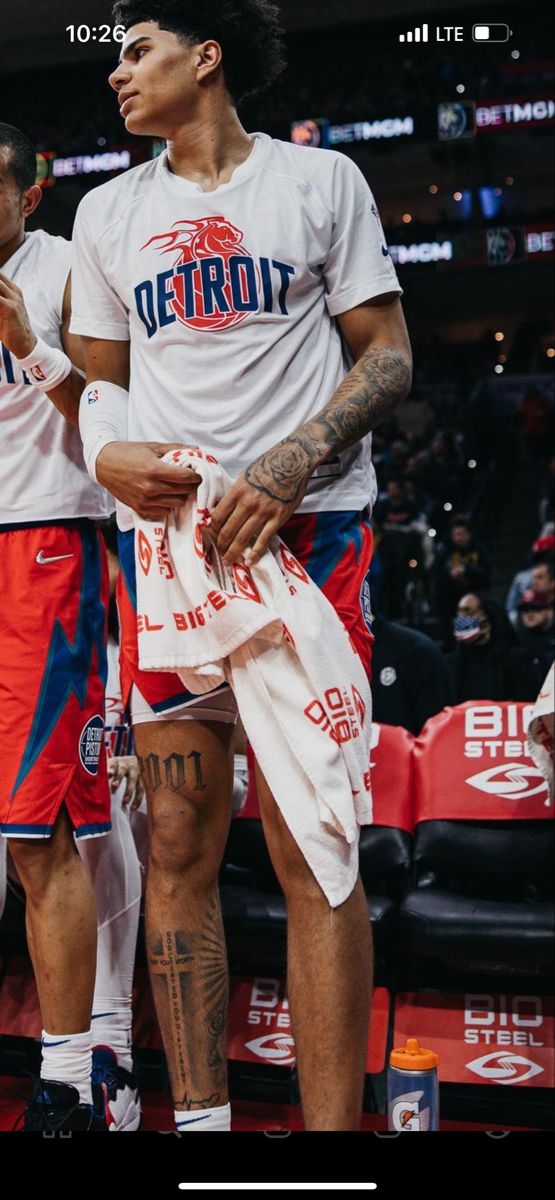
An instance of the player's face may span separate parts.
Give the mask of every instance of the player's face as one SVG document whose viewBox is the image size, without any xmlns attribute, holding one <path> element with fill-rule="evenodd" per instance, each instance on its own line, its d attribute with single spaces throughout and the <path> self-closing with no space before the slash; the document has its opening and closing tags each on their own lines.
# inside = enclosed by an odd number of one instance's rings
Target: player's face
<svg viewBox="0 0 555 1200">
<path fill-rule="evenodd" d="M 131 27 L 126 33 L 119 64 L 109 77 L 110 84 L 118 94 L 121 115 L 128 133 L 165 137 L 171 136 L 179 126 L 191 118 L 198 92 L 196 69 L 198 57 L 194 47 L 180 42 L 175 34 L 162 30 L 153 22 L 141 22 Z"/>
<path fill-rule="evenodd" d="M 10 151 L 0 146 L 0 245 L 4 245 L 16 237 L 21 228 L 22 220 L 22 195 L 10 171 Z"/>
</svg>

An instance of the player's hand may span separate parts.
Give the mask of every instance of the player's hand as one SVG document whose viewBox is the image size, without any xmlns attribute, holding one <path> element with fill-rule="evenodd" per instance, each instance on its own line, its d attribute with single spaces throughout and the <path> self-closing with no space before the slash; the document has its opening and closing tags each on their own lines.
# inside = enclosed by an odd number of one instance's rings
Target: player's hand
<svg viewBox="0 0 555 1200">
<path fill-rule="evenodd" d="M 183 449 L 182 445 L 150 443 L 113 442 L 103 448 L 96 461 L 96 473 L 98 481 L 117 499 L 128 506 L 144 520 L 165 521 L 171 512 L 183 506 L 191 493 L 195 491 L 201 481 L 199 476 L 192 470 L 176 464 L 162 463 L 161 459 L 172 450 Z"/>
<path fill-rule="evenodd" d="M 268 547 L 271 540 L 294 513 L 304 496 L 312 471 L 308 457 L 297 443 L 292 439 L 268 451 L 253 463 L 237 480 L 213 512 L 210 524 L 210 531 L 219 553 L 228 564 L 242 560 L 248 568 L 256 565 Z"/>
<path fill-rule="evenodd" d="M 0 339 L 11 353 L 17 358 L 25 358 L 33 349 L 37 342 L 37 337 L 32 331 L 22 292 L 6 275 L 0 272 Z"/>
<path fill-rule="evenodd" d="M 122 800 L 122 806 L 130 805 L 130 810 L 134 811 L 140 807 L 145 791 L 143 781 L 140 773 L 138 759 L 134 756 L 122 756 L 108 759 L 108 774 L 111 790 L 115 791 L 125 779 L 126 787 Z"/>
</svg>

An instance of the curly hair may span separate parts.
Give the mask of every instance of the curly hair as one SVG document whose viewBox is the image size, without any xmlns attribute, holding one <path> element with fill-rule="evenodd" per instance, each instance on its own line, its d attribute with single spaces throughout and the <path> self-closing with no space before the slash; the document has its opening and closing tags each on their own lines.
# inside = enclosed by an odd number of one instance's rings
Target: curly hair
<svg viewBox="0 0 555 1200">
<path fill-rule="evenodd" d="M 174 33 L 184 42 L 192 44 L 213 39 L 221 45 L 223 57 L 223 70 L 227 88 L 235 103 L 239 103 L 247 97 L 267 90 L 285 68 L 284 37 L 278 6 L 269 0 L 116 0 L 113 9 L 113 21 L 127 29 L 136 24 L 147 21 L 156 22 L 161 29 Z"/>
</svg>

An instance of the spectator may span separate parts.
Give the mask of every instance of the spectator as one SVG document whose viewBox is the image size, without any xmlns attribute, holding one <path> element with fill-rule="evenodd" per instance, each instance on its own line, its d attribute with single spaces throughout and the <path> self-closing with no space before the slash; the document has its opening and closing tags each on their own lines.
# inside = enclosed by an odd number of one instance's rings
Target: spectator
<svg viewBox="0 0 555 1200">
<path fill-rule="evenodd" d="M 546 593 L 551 599 L 555 599 L 555 583 L 554 579 L 555 571 L 553 563 L 552 553 L 555 537 L 537 539 L 533 546 L 532 553 L 532 566 L 517 573 L 514 577 L 508 592 L 505 607 L 510 620 L 514 626 L 518 628 L 519 618 L 519 604 L 525 591 L 533 590 Z"/>
<path fill-rule="evenodd" d="M 438 612 L 447 630 L 453 617 L 457 604 L 461 597 L 473 589 L 488 589 L 490 581 L 490 571 L 488 557 L 485 547 L 474 535 L 470 521 L 463 516 L 457 516 L 452 520 L 449 540 L 439 551 L 436 562 L 436 595 Z"/>
<path fill-rule="evenodd" d="M 519 637 L 536 669 L 545 676 L 554 657 L 554 635 L 555 601 L 553 594 L 553 568 L 548 576 L 550 587 L 546 590 L 538 590 L 530 589 L 524 592 L 519 604 Z"/>
<path fill-rule="evenodd" d="M 373 718 L 379 723 L 404 727 L 416 736 L 430 717 L 436 715 L 450 702 L 449 679 L 444 659 L 437 645 L 424 634 L 394 623 L 377 614 L 373 618 L 372 629 L 375 639 L 373 654 Z"/>
<path fill-rule="evenodd" d="M 384 610 L 390 618 L 402 615 L 404 592 L 410 568 L 409 563 L 411 559 L 417 560 L 421 555 L 421 532 L 418 527 L 419 512 L 417 506 L 407 499 L 405 482 L 399 479 L 390 479 L 387 485 L 387 496 L 376 504 L 375 519 L 381 531 L 380 555 L 384 568 L 382 599 Z"/>
<path fill-rule="evenodd" d="M 453 627 L 456 649 L 446 657 L 451 680 L 452 702 L 458 705 L 468 700 L 517 701 L 535 701 L 545 676 L 545 670 L 532 660 L 525 647 L 520 645 L 515 631 L 509 621 L 502 605 L 481 593 L 468 593 L 460 599 Z"/>
</svg>

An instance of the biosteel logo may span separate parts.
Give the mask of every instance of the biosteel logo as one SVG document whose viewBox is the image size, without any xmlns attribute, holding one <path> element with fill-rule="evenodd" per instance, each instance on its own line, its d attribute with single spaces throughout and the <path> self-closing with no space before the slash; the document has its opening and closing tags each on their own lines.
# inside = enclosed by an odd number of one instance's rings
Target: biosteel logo
<svg viewBox="0 0 555 1200">
<path fill-rule="evenodd" d="M 532 1058 L 517 1052 L 521 1048 L 526 1048 L 529 1054 L 535 1048 L 545 1050 L 545 1019 L 542 998 L 534 995 L 518 995 L 466 994 L 465 999 L 464 1023 L 465 1027 L 464 1040 L 467 1045 L 484 1045 L 492 1048 L 490 1052 L 467 1063 L 467 1069 L 482 1079 L 495 1083 L 509 1084 L 522 1083 L 544 1072 L 544 1067 Z"/>
<path fill-rule="evenodd" d="M 296 1060 L 294 1041 L 291 1031 L 291 1020 L 288 1000 L 283 991 L 283 986 L 279 980 L 264 978 L 255 978 L 252 985 L 247 1020 L 248 1025 L 261 1027 L 267 1031 L 264 1035 L 245 1044 L 245 1048 L 262 1060 L 282 1066 L 292 1066 Z"/>
<path fill-rule="evenodd" d="M 503 797 L 514 800 L 522 800 L 539 794 L 547 790 L 547 783 L 542 773 L 538 768 L 518 763 L 504 763 L 490 768 L 468 778 L 465 783 L 487 794 Z"/>
<path fill-rule="evenodd" d="M 294 1037 L 287 1035 L 269 1034 L 245 1044 L 246 1048 L 263 1060 L 282 1066 L 294 1065 L 296 1060 Z"/>
<path fill-rule="evenodd" d="M 512 759 L 524 758 L 529 760 L 527 745 L 527 731 L 533 712 L 533 705 L 520 706 L 516 704 L 504 706 L 483 704 L 470 707 L 465 711 L 465 742 L 464 753 L 467 758 Z"/>
<path fill-rule="evenodd" d="M 513 1054 L 509 1051 L 495 1052 L 477 1059 L 467 1064 L 467 1068 L 480 1077 L 504 1085 L 524 1082 L 543 1072 L 542 1067 L 522 1056 Z"/>
</svg>

